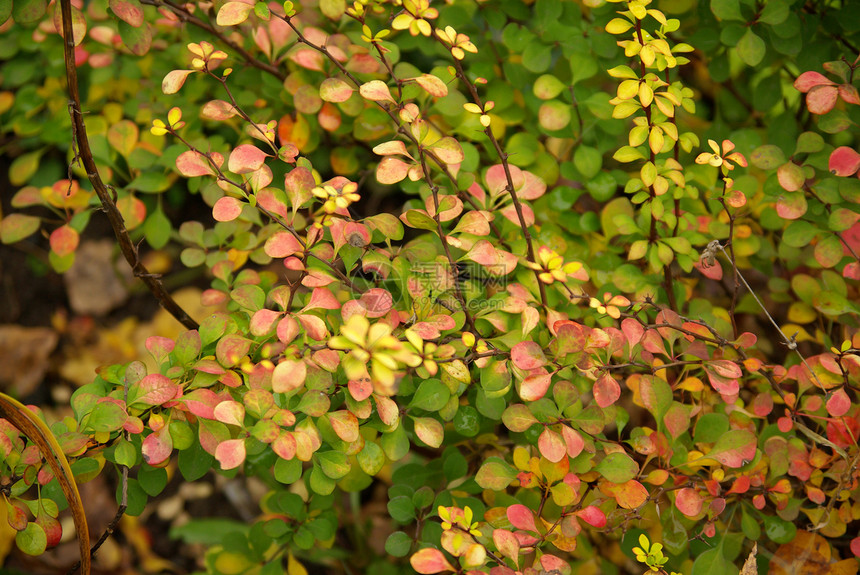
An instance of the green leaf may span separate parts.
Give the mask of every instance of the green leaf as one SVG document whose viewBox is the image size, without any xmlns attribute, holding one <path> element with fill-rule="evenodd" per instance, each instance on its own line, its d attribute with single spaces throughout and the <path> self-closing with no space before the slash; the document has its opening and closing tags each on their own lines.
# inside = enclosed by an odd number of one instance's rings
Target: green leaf
<svg viewBox="0 0 860 575">
<path fill-rule="evenodd" d="M 697 557 L 692 567 L 691 575 L 709 575 L 719 573 L 722 575 L 735 575 L 739 572 L 737 568 L 726 560 L 723 555 L 722 547 L 721 545 L 716 548 L 709 549 Z"/>
<path fill-rule="evenodd" d="M 131 467 L 135 465 L 137 460 L 137 452 L 132 443 L 122 438 L 120 438 L 117 443 L 114 453 L 114 458 L 117 464 L 123 465 L 127 467 Z"/>
<path fill-rule="evenodd" d="M 743 17 L 741 13 L 739 0 L 711 0 L 710 4 L 711 10 L 716 17 L 721 20 L 735 20 L 742 21 Z"/>
<path fill-rule="evenodd" d="M 172 230 L 170 221 L 161 209 L 155 209 L 147 218 L 144 224 L 143 230 L 147 241 L 153 249 L 161 249 L 169 242 Z"/>
<path fill-rule="evenodd" d="M 183 478 L 187 481 L 191 482 L 201 478 L 212 468 L 215 462 L 215 458 L 203 449 L 199 442 L 195 442 L 190 448 L 179 452 L 178 461 L 178 466 Z"/>
<path fill-rule="evenodd" d="M 368 475 L 373 476 L 377 474 L 381 470 L 385 463 L 385 455 L 381 447 L 373 441 L 366 441 L 362 450 L 357 455 L 357 460 L 361 469 Z"/>
<path fill-rule="evenodd" d="M 738 54 L 743 61 L 749 66 L 753 67 L 758 65 L 762 60 L 766 53 L 766 45 L 763 39 L 756 35 L 750 27 L 740 40 L 737 45 Z"/>
<path fill-rule="evenodd" d="M 502 459 L 498 457 L 489 457 L 483 464 L 476 475 L 475 479 L 479 486 L 485 489 L 490 489 L 496 491 L 504 490 L 517 476 L 517 470 Z"/>
<path fill-rule="evenodd" d="M 315 456 L 323 473 L 328 477 L 335 480 L 340 479 L 346 475 L 350 469 L 350 464 L 345 453 L 333 450 L 325 452 L 318 452 Z"/>
<path fill-rule="evenodd" d="M 138 471 L 137 479 L 142 489 L 150 496 L 157 496 L 163 491 L 167 484 L 168 478 L 166 469 L 162 468 L 155 468 L 144 464 Z"/>
<path fill-rule="evenodd" d="M 12 15 L 16 23 L 21 24 L 29 24 L 34 23 L 40 19 L 45 15 L 47 8 L 47 0 L 15 0 L 12 11 Z"/>
<path fill-rule="evenodd" d="M 19 549 L 25 553 L 32 556 L 41 555 L 45 551 L 47 544 L 47 537 L 42 527 L 34 522 L 29 522 L 25 529 L 16 533 L 15 538 L 16 543 Z"/>
<path fill-rule="evenodd" d="M 0 25 L 4 24 L 8 20 L 12 13 L 13 7 L 13 0 L 0 0 Z"/>
<path fill-rule="evenodd" d="M 594 468 L 609 481 L 618 484 L 624 483 L 636 477 L 639 471 L 639 467 L 634 460 L 625 453 L 617 452 L 609 454 L 601 462 Z"/>
<path fill-rule="evenodd" d="M 41 225 L 41 221 L 38 217 L 15 213 L 8 215 L 0 221 L 0 242 L 7 244 L 15 243 L 28 237 L 40 229 Z"/>
<path fill-rule="evenodd" d="M 450 397 L 450 389 L 438 379 L 430 379 L 424 381 L 420 384 L 409 405 L 409 407 L 417 408 L 432 412 L 439 411 L 447 404 Z"/>
<path fill-rule="evenodd" d="M 590 180 L 596 176 L 600 171 L 602 167 L 602 154 L 596 149 L 588 146 L 580 145 L 576 151 L 573 158 L 574 164 L 578 170 L 586 180 Z"/>
<path fill-rule="evenodd" d="M 769 0 L 767 4 L 764 7 L 758 19 L 760 23 L 768 24 L 774 26 L 781 24 L 789 17 L 789 4 L 784 0 Z"/>
<path fill-rule="evenodd" d="M 287 485 L 293 484 L 301 478 L 302 472 L 302 463 L 297 459 L 286 460 L 282 458 L 279 458 L 275 463 L 273 473 L 276 480 L 280 483 Z"/>
<path fill-rule="evenodd" d="M 233 519 L 213 518 L 193 519 L 179 526 L 171 527 L 168 535 L 170 539 L 180 540 L 187 544 L 202 544 L 208 547 L 220 544 L 228 538 L 245 535 L 249 530 L 249 526 Z"/>
<path fill-rule="evenodd" d="M 415 517 L 415 508 L 411 497 L 403 495 L 401 496 L 394 497 L 388 502 L 387 506 L 389 514 L 394 520 L 400 523 L 410 523 Z"/>
<path fill-rule="evenodd" d="M 85 420 L 83 428 L 97 432 L 108 432 L 115 431 L 121 428 L 127 419 L 128 415 L 125 409 L 119 405 L 110 401 L 103 401 L 96 404 L 93 409 Z"/>
<path fill-rule="evenodd" d="M 413 541 L 411 537 L 402 531 L 397 531 L 388 536 L 385 545 L 385 549 L 388 554 L 395 557 L 404 557 L 410 553 Z"/>
</svg>

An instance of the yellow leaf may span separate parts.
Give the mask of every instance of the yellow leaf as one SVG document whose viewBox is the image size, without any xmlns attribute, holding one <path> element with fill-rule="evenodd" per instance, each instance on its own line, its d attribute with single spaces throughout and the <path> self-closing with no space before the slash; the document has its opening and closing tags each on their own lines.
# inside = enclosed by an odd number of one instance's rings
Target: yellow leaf
<svg viewBox="0 0 860 575">
<path fill-rule="evenodd" d="M 288 562 L 287 575 L 308 575 L 306 568 L 297 560 L 295 558 L 291 552 L 290 552 L 288 556 Z"/>
</svg>

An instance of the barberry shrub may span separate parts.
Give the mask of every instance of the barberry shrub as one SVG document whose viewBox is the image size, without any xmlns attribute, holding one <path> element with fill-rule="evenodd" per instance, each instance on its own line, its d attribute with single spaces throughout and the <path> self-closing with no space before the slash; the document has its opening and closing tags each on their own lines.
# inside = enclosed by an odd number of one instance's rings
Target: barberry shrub
<svg viewBox="0 0 860 575">
<path fill-rule="evenodd" d="M 23 552 L 37 555 L 60 540 L 58 514 L 68 500 L 79 523 L 82 515 L 74 486 L 108 469 L 119 478 L 118 499 L 135 515 L 166 486 L 169 466 L 190 482 L 210 472 L 258 478 L 268 488 L 253 524 L 237 526 L 200 558 L 208 573 L 302 574 L 310 563 L 345 572 L 512 574 L 618 572 L 640 562 L 650 572 L 720 573 L 759 572 L 857 572 L 860 553 L 860 350 L 860 195 L 856 71 L 860 63 L 860 13 L 853 3 L 726 0 L 703 2 L 512 0 L 434 2 L 428 0 L 176 3 L 162 0 L 58 1 L 0 1 L 2 72 L 0 118 L 17 154 L 8 173 L 17 190 L 0 228 L 3 243 L 30 242 L 59 273 L 73 265 L 80 236 L 103 208 L 135 273 L 188 329 L 174 339 L 152 333 L 140 362 L 102 367 L 48 431 L 25 407 L 3 398 L 0 472 L 10 525 Z M 205 317 L 189 318 L 141 263 L 139 241 L 210 277 Z M 385 553 L 377 557 L 365 543 L 370 527 L 359 515 L 359 494 L 381 485 L 388 491 Z M 209 208 L 201 222 L 182 217 L 201 202 Z"/>
</svg>

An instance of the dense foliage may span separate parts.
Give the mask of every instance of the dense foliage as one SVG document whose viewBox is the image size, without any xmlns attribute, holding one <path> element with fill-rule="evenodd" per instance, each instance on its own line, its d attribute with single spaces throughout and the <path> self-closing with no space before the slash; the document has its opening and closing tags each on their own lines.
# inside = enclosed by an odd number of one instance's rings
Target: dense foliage
<svg viewBox="0 0 860 575">
<path fill-rule="evenodd" d="M 46 248 L 54 271 L 67 271 L 90 221 L 107 211 L 127 258 L 165 306 L 172 302 L 138 257 L 140 241 L 208 274 L 207 317 L 176 316 L 189 329 L 173 340 L 154 333 L 145 343 L 151 357 L 100 369 L 93 382 L 74 392 L 68 415 L 41 434 L 23 407 L 3 399 L 0 482 L 19 548 L 34 555 L 60 540 L 58 514 L 78 484 L 113 469 L 129 514 L 138 514 L 166 485 L 169 465 L 191 482 L 210 472 L 259 478 L 268 488 L 255 523 L 233 529 L 200 560 L 207 573 L 302 574 L 310 563 L 354 573 L 606 573 L 629 572 L 739 573 L 769 572 L 856 573 L 860 564 L 860 323 L 860 101 L 854 75 L 860 65 L 860 4 L 835 0 L 709 0 L 457 1 L 399 0 L 177 3 L 170 0 L 78 1 L 69 11 L 81 111 L 66 93 L 62 5 L 41 0 L 0 0 L 0 127 L 11 139 L 12 211 L 0 222 L 0 240 Z M 357 494 L 383 483 L 388 491 L 387 555 L 375 558 L 361 542 L 367 526 L 354 513 Z M 201 222 L 182 217 L 203 202 L 209 209 Z"/>
</svg>

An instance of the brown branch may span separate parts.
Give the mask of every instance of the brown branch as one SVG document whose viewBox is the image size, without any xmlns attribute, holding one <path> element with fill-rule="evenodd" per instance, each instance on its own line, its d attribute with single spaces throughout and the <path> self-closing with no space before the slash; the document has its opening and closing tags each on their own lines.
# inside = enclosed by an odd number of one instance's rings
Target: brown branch
<svg viewBox="0 0 860 575">
<path fill-rule="evenodd" d="M 164 287 L 158 276 L 149 272 L 140 259 L 136 245 L 131 241 L 122 216 L 101 178 L 90 147 L 81 107 L 74 52 L 75 47 L 70 0 L 61 0 L 61 4 L 64 53 L 69 96 L 69 108 L 74 138 L 75 157 L 81 162 L 102 205 L 125 258 L 132 268 L 134 276 L 142 280 L 160 303 L 168 312 L 188 329 L 197 329 L 198 325 L 176 302 Z"/>
<path fill-rule="evenodd" d="M 193 15 L 182 7 L 169 0 L 141 0 L 142 4 L 158 7 L 164 7 L 172 11 L 181 21 L 189 23 L 202 29 L 208 32 L 241 56 L 245 62 L 251 66 L 271 74 L 283 81 L 287 76 L 284 72 L 274 65 L 268 64 L 257 59 L 241 46 L 228 38 L 210 23 L 199 18 Z"/>
</svg>

